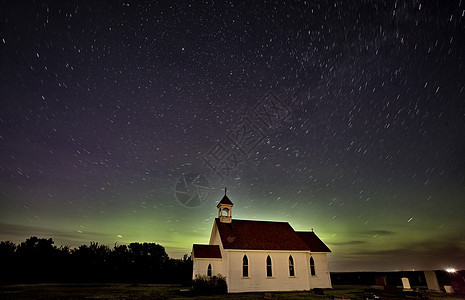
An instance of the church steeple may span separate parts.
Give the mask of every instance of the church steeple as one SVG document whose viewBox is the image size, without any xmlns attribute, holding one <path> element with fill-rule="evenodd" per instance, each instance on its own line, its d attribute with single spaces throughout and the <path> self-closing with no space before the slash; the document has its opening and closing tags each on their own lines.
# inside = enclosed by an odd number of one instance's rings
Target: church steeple
<svg viewBox="0 0 465 300">
<path fill-rule="evenodd" d="M 217 206 L 218 210 L 218 217 L 221 223 L 231 223 L 232 221 L 232 208 L 234 204 L 231 201 L 227 196 L 227 189 L 225 186 L 225 194 L 224 196 L 218 204 Z"/>
</svg>

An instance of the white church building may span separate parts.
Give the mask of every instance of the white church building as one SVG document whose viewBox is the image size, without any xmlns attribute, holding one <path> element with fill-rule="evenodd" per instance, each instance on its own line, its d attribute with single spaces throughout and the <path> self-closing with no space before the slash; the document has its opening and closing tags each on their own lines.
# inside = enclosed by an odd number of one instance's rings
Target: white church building
<svg viewBox="0 0 465 300">
<path fill-rule="evenodd" d="M 218 204 L 218 217 L 214 221 L 209 243 L 208 245 L 194 244 L 192 253 L 193 267 L 193 280 L 197 276 L 204 275 L 208 276 L 219 275 L 225 276 L 229 293 L 248 292 L 281 291 L 295 291 L 310 290 L 316 288 L 332 288 L 327 258 L 327 254 L 331 252 L 327 246 L 319 239 L 313 231 L 296 231 L 286 222 L 279 222 L 244 220 L 232 219 L 232 210 L 233 204 L 226 194 Z"/>
</svg>

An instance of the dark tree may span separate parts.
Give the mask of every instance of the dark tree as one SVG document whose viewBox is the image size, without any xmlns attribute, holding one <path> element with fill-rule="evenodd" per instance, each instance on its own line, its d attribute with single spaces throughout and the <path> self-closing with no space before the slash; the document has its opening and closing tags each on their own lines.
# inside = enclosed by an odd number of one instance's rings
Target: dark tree
<svg viewBox="0 0 465 300">
<path fill-rule="evenodd" d="M 59 252 L 51 238 L 49 239 L 32 237 L 23 242 L 16 248 L 17 267 L 19 271 L 19 275 L 27 282 L 50 281 L 56 279 L 58 271 L 57 257 Z"/>
<path fill-rule="evenodd" d="M 0 243 L 0 282 L 10 282 L 14 280 L 17 276 L 17 271 L 14 267 L 16 263 L 16 252 L 17 246 L 10 241 L 5 241 Z"/>
<path fill-rule="evenodd" d="M 32 237 L 19 245 L 9 242 L 0 242 L 0 283 L 56 282 L 148 282 L 152 283 L 163 282 L 190 284 L 192 273 L 192 263 L 190 258 L 187 254 L 181 259 L 169 259 L 164 247 L 155 243 L 132 243 L 128 246 L 124 245 L 115 245 L 113 249 L 95 242 L 72 249 L 67 246 L 56 247 L 52 239 L 47 239 Z"/>
</svg>

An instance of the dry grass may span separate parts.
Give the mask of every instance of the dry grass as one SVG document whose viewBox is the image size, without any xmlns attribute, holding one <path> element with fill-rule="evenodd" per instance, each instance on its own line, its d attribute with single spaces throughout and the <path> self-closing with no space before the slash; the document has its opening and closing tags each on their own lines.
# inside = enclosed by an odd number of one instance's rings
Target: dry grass
<svg viewBox="0 0 465 300">
<path fill-rule="evenodd" d="M 259 299 L 264 299 L 265 293 L 247 293 L 196 297 L 192 296 L 187 293 L 180 292 L 181 287 L 178 285 L 162 284 L 106 284 L 39 284 L 17 285 L 8 285 L 0 286 L 0 299 L 194 299 L 242 299 L 246 300 Z M 273 299 L 313 299 L 317 300 L 334 299 L 334 297 L 342 297 L 353 299 L 364 299 L 365 289 L 370 288 L 366 286 L 346 285 L 348 286 L 335 286 L 330 290 L 324 290 L 324 295 L 315 295 L 314 291 L 306 292 L 272 292 Z M 427 294 L 427 299 L 441 300 L 439 299 L 452 300 L 464 299 L 449 295 L 437 293 L 438 294 Z"/>
</svg>

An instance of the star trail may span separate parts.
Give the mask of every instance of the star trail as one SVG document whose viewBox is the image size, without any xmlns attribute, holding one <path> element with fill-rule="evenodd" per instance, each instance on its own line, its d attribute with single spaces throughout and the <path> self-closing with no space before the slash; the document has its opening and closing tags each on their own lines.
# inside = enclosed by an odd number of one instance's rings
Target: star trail
<svg viewBox="0 0 465 300">
<path fill-rule="evenodd" d="M 331 271 L 394 270 L 465 268 L 465 64 L 465 4 L 460 1 L 355 1 L 218 2 L 214 1 L 71 2 L 39 1 L 25 3 L 2 1 L 0 9 L 0 240 L 20 242 L 33 235 L 54 239 L 57 245 L 76 246 L 93 241 L 108 245 L 153 241 L 164 246 L 170 256 L 179 257 L 191 251 L 192 243 L 207 243 L 225 185 L 233 205 L 233 219 L 288 221 L 295 230 L 314 230 L 330 249 L 329 262 Z"/>
</svg>

